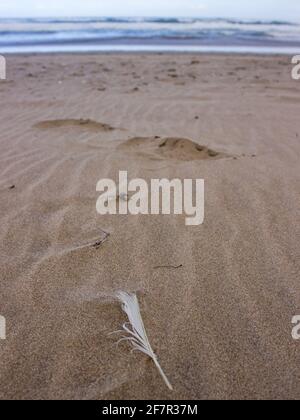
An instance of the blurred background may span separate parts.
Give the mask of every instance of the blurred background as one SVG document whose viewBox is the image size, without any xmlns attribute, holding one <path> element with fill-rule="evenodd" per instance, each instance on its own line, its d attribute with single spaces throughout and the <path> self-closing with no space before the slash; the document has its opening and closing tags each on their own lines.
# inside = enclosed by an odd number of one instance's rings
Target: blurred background
<svg viewBox="0 0 300 420">
<path fill-rule="evenodd" d="M 300 0 L 294 0 L 208 0 L 151 0 L 74 0 L 0 0 L 0 53 L 19 52 L 49 52 L 134 51 L 206 51 L 280 53 L 300 53 Z"/>
</svg>

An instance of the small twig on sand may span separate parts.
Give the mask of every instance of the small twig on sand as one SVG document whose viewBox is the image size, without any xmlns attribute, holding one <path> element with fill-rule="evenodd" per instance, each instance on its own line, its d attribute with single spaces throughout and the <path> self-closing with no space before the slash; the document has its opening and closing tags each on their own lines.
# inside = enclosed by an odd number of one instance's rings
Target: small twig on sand
<svg viewBox="0 0 300 420">
<path fill-rule="evenodd" d="M 178 269 L 183 267 L 183 264 L 181 264 L 177 266 L 169 265 L 155 266 L 154 269 L 166 268 L 167 269 Z"/>
<path fill-rule="evenodd" d="M 107 232 L 102 229 L 101 229 L 104 234 L 105 234 L 104 238 L 103 238 L 96 242 L 92 245 L 96 250 L 100 248 L 103 243 L 106 242 L 110 235 L 111 234 Z"/>
<path fill-rule="evenodd" d="M 106 232 L 102 229 L 100 229 L 105 236 L 101 239 L 100 239 L 95 242 L 90 242 L 83 245 L 73 247 L 71 250 L 73 251 L 77 251 L 92 247 L 93 248 L 97 250 L 100 248 L 103 243 L 107 241 L 111 234 L 107 232 Z"/>
</svg>

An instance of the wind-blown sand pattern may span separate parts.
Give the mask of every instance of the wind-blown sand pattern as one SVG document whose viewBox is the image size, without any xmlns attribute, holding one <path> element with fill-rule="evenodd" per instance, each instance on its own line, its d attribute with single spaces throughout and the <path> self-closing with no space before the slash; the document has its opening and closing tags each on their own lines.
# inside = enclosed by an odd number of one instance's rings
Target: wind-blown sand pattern
<svg viewBox="0 0 300 420">
<path fill-rule="evenodd" d="M 1 104 L 0 171 L 0 312 L 7 320 L 7 340 L 0 342 L 0 398 L 43 399 L 174 399 L 300 398 L 300 344 L 291 338 L 292 316 L 300 314 L 299 251 L 300 150 L 299 83 L 291 79 L 290 58 L 285 57 L 169 55 L 85 55 L 8 57 L 8 80 L 0 84 Z M 128 170 L 129 178 L 205 178 L 205 225 L 186 228 L 183 216 L 101 216 L 96 213 L 96 184 L 101 177 L 117 180 L 119 170 Z M 125 342 L 118 347 L 109 333 L 116 330 L 125 320 L 119 304 L 102 298 L 118 290 L 137 292 L 149 340 L 174 388 L 170 394 L 152 363 L 140 354 L 131 355 Z M 183 145 L 183 158 L 177 145 Z"/>
<path fill-rule="evenodd" d="M 198 144 L 188 139 L 180 138 L 161 138 L 158 136 L 151 138 L 134 138 L 130 139 L 121 145 L 121 146 L 124 151 L 128 150 L 139 154 L 146 157 L 148 152 L 149 157 L 154 156 L 160 157 L 163 159 L 170 159 L 187 161 L 194 160 L 212 159 L 221 158 L 222 154 L 206 147 Z"/>
<path fill-rule="evenodd" d="M 64 119 L 62 120 L 52 120 L 40 122 L 34 126 L 41 129 L 64 128 L 68 127 L 77 128 L 81 128 L 85 130 L 100 131 L 110 131 L 115 129 L 107 124 L 103 124 L 98 122 L 87 119 Z"/>
</svg>

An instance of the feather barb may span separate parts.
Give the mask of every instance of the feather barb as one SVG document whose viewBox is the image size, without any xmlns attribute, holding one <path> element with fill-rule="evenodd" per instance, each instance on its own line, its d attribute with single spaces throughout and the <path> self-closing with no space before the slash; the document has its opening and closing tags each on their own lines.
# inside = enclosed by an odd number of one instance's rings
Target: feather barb
<svg viewBox="0 0 300 420">
<path fill-rule="evenodd" d="M 143 321 L 141 316 L 140 309 L 138 301 L 136 294 L 132 294 L 121 291 L 116 292 L 116 298 L 121 302 L 123 311 L 127 314 L 128 320 L 130 321 L 123 324 L 123 333 L 125 330 L 126 336 L 122 338 L 122 341 L 129 341 L 133 348 L 132 351 L 139 351 L 145 354 L 151 358 L 163 379 L 165 383 L 170 390 L 173 390 L 173 388 L 167 377 L 163 371 L 158 361 L 158 359 L 151 346 L 147 335 Z"/>
</svg>

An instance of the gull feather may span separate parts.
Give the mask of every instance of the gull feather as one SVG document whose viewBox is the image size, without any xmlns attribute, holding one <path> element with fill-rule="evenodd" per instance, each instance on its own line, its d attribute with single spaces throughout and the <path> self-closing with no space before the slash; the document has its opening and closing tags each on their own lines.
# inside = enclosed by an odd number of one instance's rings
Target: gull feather
<svg viewBox="0 0 300 420">
<path fill-rule="evenodd" d="M 127 333 L 117 342 L 119 343 L 123 341 L 127 341 L 133 346 L 132 352 L 139 351 L 145 354 L 150 357 L 153 361 L 164 381 L 170 390 L 174 390 L 172 386 L 162 369 L 158 361 L 158 359 L 151 346 L 147 335 L 143 321 L 141 316 L 140 309 L 138 301 L 136 294 L 132 294 L 121 291 L 116 292 L 116 298 L 121 302 L 123 311 L 127 314 L 129 321 L 123 324 L 123 330 L 118 332 Z"/>
</svg>

